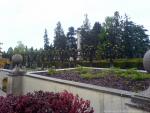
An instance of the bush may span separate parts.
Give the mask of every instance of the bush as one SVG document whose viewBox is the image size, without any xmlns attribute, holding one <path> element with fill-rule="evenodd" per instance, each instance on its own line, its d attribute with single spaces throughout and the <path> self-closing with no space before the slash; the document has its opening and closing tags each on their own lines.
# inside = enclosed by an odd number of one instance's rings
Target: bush
<svg viewBox="0 0 150 113">
<path fill-rule="evenodd" d="M 134 58 L 132 59 L 118 59 L 114 60 L 114 67 L 116 67 L 124 69 L 134 68 L 139 69 L 145 69 L 143 67 L 143 63 L 142 59 L 138 58 Z M 109 61 L 107 60 L 102 60 L 98 61 L 93 61 L 92 63 L 88 61 L 81 61 L 77 63 L 82 66 L 91 67 L 92 66 L 93 67 L 108 68 L 110 67 Z"/>
<path fill-rule="evenodd" d="M 55 66 L 57 68 L 65 68 L 72 67 L 76 67 L 76 65 L 79 65 L 87 67 L 96 67 L 105 68 L 109 68 L 110 66 L 109 60 L 98 60 L 96 61 L 91 62 L 89 61 L 71 61 L 73 62 L 66 61 L 62 62 L 58 61 L 52 62 L 46 65 L 50 66 L 48 67 Z M 140 69 L 144 69 L 143 66 L 143 62 L 141 58 L 134 58 L 130 59 L 115 59 L 114 62 L 114 67 L 116 67 L 124 69 L 135 68 Z"/>
<path fill-rule="evenodd" d="M 119 59 L 114 61 L 114 66 L 117 67 L 124 69 L 135 68 L 139 69 L 143 69 L 143 63 L 142 59 L 138 58 L 135 58 L 131 59 Z"/>
<path fill-rule="evenodd" d="M 75 96 L 71 93 L 69 93 L 66 91 L 59 93 L 48 92 L 38 91 L 39 92 L 29 93 L 28 94 L 21 96 L 17 96 L 9 95 L 6 97 L 0 97 L 0 113 L 92 113 L 94 112 L 92 107 L 90 107 L 90 102 L 86 100 L 86 101 L 81 98 L 80 98 L 77 96 Z"/>
<path fill-rule="evenodd" d="M 49 69 L 48 72 L 49 75 L 54 75 L 60 73 L 54 69 Z"/>
</svg>

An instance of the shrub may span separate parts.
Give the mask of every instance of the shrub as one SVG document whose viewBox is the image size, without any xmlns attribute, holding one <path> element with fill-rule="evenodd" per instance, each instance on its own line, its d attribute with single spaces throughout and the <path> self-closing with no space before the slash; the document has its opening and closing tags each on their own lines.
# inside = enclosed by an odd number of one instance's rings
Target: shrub
<svg viewBox="0 0 150 113">
<path fill-rule="evenodd" d="M 66 91 L 59 93 L 48 92 L 38 91 L 39 92 L 29 93 L 28 94 L 21 96 L 17 96 L 9 95 L 6 97 L 0 97 L 0 113 L 92 113 L 94 112 L 92 107 L 90 107 L 90 102 L 86 100 L 86 101 L 81 98 L 80 98 L 77 96 L 75 96 L 71 93 L 69 93 Z"/>
<path fill-rule="evenodd" d="M 114 73 L 118 76 L 124 77 L 127 78 L 134 80 L 139 80 L 150 79 L 150 74 L 146 73 L 139 72 L 134 68 L 129 69 L 125 70 L 121 70 L 121 69 L 120 69 L 115 68 L 110 70 L 112 74 L 113 73 Z"/>
<path fill-rule="evenodd" d="M 48 72 L 49 75 L 54 75 L 60 73 L 54 69 L 49 69 Z"/>
<path fill-rule="evenodd" d="M 79 73 L 79 74 L 83 74 L 87 73 L 93 69 L 89 68 L 78 65 L 75 69 L 75 71 Z"/>
</svg>

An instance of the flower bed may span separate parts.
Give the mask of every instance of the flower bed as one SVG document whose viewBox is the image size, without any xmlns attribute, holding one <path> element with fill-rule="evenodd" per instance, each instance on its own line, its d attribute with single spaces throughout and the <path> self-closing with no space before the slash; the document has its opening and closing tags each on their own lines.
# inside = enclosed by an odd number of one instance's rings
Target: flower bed
<svg viewBox="0 0 150 113">
<path fill-rule="evenodd" d="M 88 68 L 79 67 L 74 70 L 67 71 L 65 70 L 63 71 L 49 70 L 49 73 L 45 72 L 35 73 L 37 74 L 45 76 L 48 76 L 56 78 L 62 79 L 79 82 L 96 85 L 113 88 L 129 91 L 131 91 L 135 92 L 144 90 L 148 88 L 150 84 L 150 75 L 148 74 L 140 73 L 135 70 L 131 69 L 126 71 L 118 70 L 120 69 L 101 70 L 94 69 Z"/>
<path fill-rule="evenodd" d="M 90 107 L 90 102 L 86 100 L 86 101 L 81 98 L 80 98 L 77 96 L 75 96 L 71 93 L 69 93 L 66 91 L 59 93 L 47 92 L 40 91 L 33 93 L 29 93 L 25 95 L 21 96 L 17 96 L 9 95 L 6 97 L 0 97 L 0 113 L 92 113 L 94 112 L 92 107 Z"/>
</svg>

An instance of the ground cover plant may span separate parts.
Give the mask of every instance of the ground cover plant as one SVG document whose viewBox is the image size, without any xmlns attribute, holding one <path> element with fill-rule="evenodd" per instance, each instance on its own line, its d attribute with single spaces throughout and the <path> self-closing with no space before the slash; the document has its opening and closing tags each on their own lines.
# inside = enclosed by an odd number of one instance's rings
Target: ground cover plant
<svg viewBox="0 0 150 113">
<path fill-rule="evenodd" d="M 136 92 L 146 90 L 150 85 L 150 74 L 146 73 L 139 72 L 135 69 L 130 69 L 124 70 L 116 68 L 102 69 L 97 69 L 86 67 L 79 66 L 72 70 L 67 71 L 69 70 L 58 71 L 50 69 L 48 72 L 49 73 L 36 73 L 40 75 L 53 77 L 55 78 L 68 80 L 72 81 L 79 82 L 96 85 L 106 87 L 114 88 L 123 90 Z"/>
<path fill-rule="evenodd" d="M 6 97 L 0 97 L 0 113 L 92 113 L 94 112 L 92 106 L 91 108 L 90 103 L 88 100 L 84 100 L 78 96 L 74 96 L 73 94 L 66 91 L 60 93 L 46 92 L 40 91 L 36 91 L 38 92 L 31 93 L 21 96 L 17 96 L 9 95 Z"/>
</svg>

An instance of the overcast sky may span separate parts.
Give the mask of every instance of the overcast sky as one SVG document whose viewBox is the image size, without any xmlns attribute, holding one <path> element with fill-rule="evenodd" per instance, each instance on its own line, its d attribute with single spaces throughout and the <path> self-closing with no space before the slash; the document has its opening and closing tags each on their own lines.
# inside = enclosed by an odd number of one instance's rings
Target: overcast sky
<svg viewBox="0 0 150 113">
<path fill-rule="evenodd" d="M 138 24 L 143 25 L 144 25 L 144 27 L 150 31 L 150 0 L 0 0 L 0 42 L 3 42 L 2 48 L 3 51 L 8 49 L 9 47 L 13 47 L 13 48 L 17 45 L 17 41 L 23 41 L 21 42 L 29 47 L 33 46 L 35 48 L 42 48 L 43 46 L 43 41 L 44 29 L 47 28 L 48 32 L 48 36 L 51 43 L 53 40 L 54 34 L 54 30 L 58 21 L 60 21 L 65 32 L 66 33 L 68 29 L 68 27 L 73 26 L 76 28 L 80 27 L 82 25 L 84 18 L 84 14 L 87 13 L 92 27 L 95 21 L 99 21 L 100 23 L 104 22 L 106 16 L 112 16 L 115 11 L 119 11 L 120 15 L 124 15 L 126 13 L 131 19 L 133 21 Z M 147 33 L 150 35 L 150 32 Z"/>
</svg>

